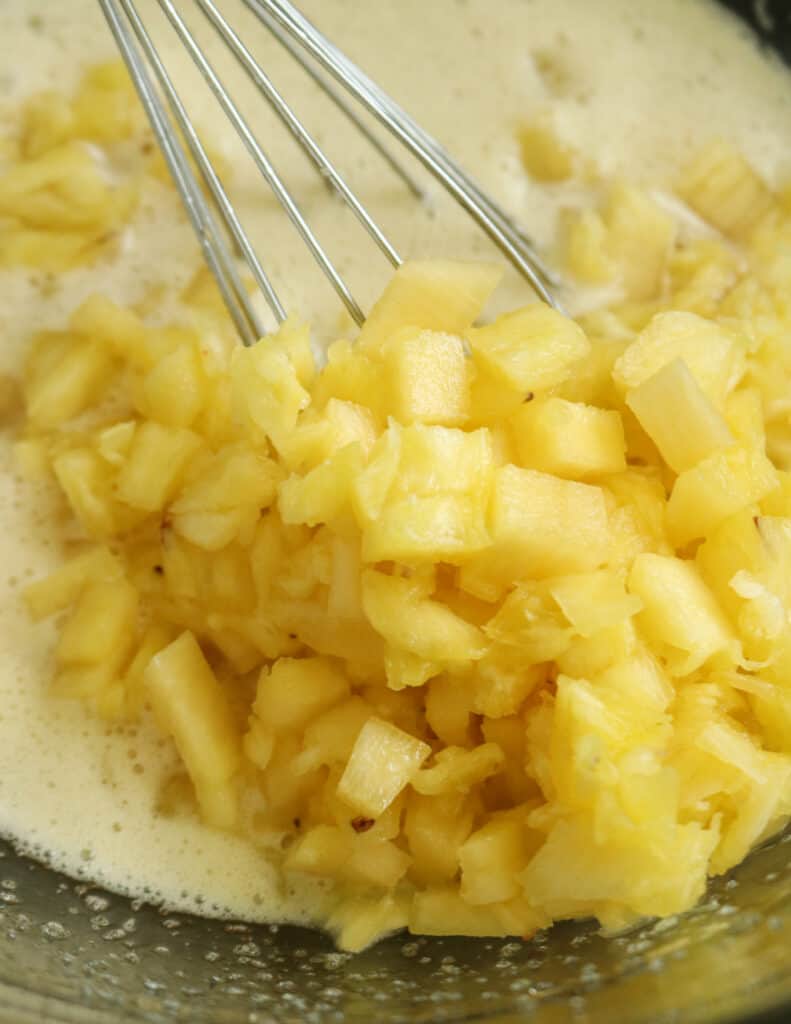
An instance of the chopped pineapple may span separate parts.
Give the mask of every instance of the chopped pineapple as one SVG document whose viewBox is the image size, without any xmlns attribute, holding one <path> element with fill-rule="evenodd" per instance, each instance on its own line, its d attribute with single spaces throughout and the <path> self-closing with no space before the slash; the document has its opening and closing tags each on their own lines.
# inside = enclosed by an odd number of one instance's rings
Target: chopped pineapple
<svg viewBox="0 0 791 1024">
<path fill-rule="evenodd" d="M 494 376 L 507 388 L 527 394 L 553 387 L 570 377 L 573 365 L 589 353 L 590 345 L 582 330 L 574 323 L 546 305 L 536 304 L 499 317 L 492 325 L 467 330 L 467 337 L 472 348 L 475 361 Z"/>
<path fill-rule="evenodd" d="M 405 327 L 458 334 L 468 329 L 481 312 L 486 302 L 499 282 L 502 272 L 499 267 L 490 264 L 460 263 L 436 261 L 411 261 L 401 266 L 367 317 L 358 342 L 362 348 L 375 350 Z"/>
<path fill-rule="evenodd" d="M 734 438 L 725 419 L 703 391 L 683 360 L 678 358 L 664 366 L 626 395 L 626 402 L 671 469 L 678 473 L 682 473 L 713 453 L 733 443 Z"/>
<path fill-rule="evenodd" d="M 193 634 L 186 632 L 152 658 L 144 674 L 145 683 L 156 714 L 165 731 L 172 736 L 194 784 L 203 815 L 212 824 L 222 827 L 231 827 L 236 821 L 236 793 L 234 778 L 241 761 L 240 740 L 226 694 L 203 656 Z"/>
<path fill-rule="evenodd" d="M 551 397 L 545 400 L 526 403 L 512 416 L 511 423 L 520 465 L 573 480 L 585 480 L 626 470 L 625 443 L 621 418 L 618 412 Z"/>
<path fill-rule="evenodd" d="M 355 950 L 393 927 L 431 934 L 528 935 L 559 917 L 596 915 L 609 929 L 688 908 L 704 889 L 706 874 L 724 871 L 783 823 L 791 806 L 791 439 L 787 310 L 789 209 L 734 154 L 718 148 L 703 156 L 681 185 L 686 200 L 732 239 L 680 237 L 673 218 L 645 192 L 616 184 L 601 209 L 567 216 L 566 260 L 572 272 L 593 283 L 613 283 L 619 303 L 575 321 L 540 303 L 478 323 L 501 271 L 488 265 L 425 261 L 401 266 L 355 341 L 336 341 L 319 367 L 307 325 L 293 317 L 251 350 L 233 348 L 217 291 L 200 273 L 184 294 L 189 325 L 144 323 L 152 302 L 132 312 L 94 295 L 77 308 L 65 328 L 33 339 L 22 384 L 8 383 L 10 417 L 20 394 L 28 412 L 15 448 L 24 469 L 63 495 L 64 534 L 77 556 L 25 593 L 33 618 L 62 613 L 51 692 L 111 721 L 134 721 L 149 707 L 186 768 L 201 820 L 261 844 L 281 869 L 325 881 L 339 943 Z M 135 138 L 138 119 L 127 76 L 116 67 L 88 73 L 74 100 L 48 94 L 30 102 L 19 136 L 21 160 L 0 179 L 0 260 L 64 266 L 85 260 L 129 216 L 137 185 L 111 194 L 82 138 L 101 144 Z M 563 145 L 536 127 L 521 141 L 538 176 L 563 177 L 574 161 Z"/>
<path fill-rule="evenodd" d="M 368 720 L 358 736 L 346 767 L 338 785 L 338 794 L 350 807 L 374 819 L 383 813 L 415 776 L 430 753 L 428 745 L 389 723 L 373 716 Z"/>
</svg>

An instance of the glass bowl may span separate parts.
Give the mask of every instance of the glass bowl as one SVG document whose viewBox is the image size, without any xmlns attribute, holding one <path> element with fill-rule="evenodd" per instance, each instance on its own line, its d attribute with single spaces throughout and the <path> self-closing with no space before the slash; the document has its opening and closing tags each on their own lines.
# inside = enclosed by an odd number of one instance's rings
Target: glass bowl
<svg viewBox="0 0 791 1024">
<path fill-rule="evenodd" d="M 648 923 L 626 935 L 604 939 L 590 924 L 562 925 L 531 940 L 418 939 L 400 934 L 355 957 L 336 952 L 325 935 L 293 927 L 260 927 L 168 914 L 65 877 L 16 854 L 10 846 L 0 843 L 0 1024 L 188 1021 L 192 1024 L 328 1024 L 333 1021 L 424 1022 L 513 1022 L 603 1024 L 702 1024 L 791 1020 L 791 833 L 754 852 L 740 867 L 711 885 L 705 902 L 683 917 Z M 786 0 L 723 0 L 787 58 L 791 58 L 791 13 Z"/>
</svg>

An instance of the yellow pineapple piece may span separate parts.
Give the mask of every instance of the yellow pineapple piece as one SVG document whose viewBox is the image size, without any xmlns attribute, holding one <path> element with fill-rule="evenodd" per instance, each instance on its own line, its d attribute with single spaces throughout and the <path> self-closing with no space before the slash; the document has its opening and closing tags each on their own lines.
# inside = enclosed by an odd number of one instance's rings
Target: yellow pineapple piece
<svg viewBox="0 0 791 1024">
<path fill-rule="evenodd" d="M 766 184 L 737 150 L 725 141 L 715 141 L 702 151 L 684 171 L 675 185 L 679 195 L 702 217 L 727 235 L 740 239 L 746 237 L 772 206 L 773 198 Z"/>
<path fill-rule="evenodd" d="M 540 843 L 534 841 L 531 850 L 526 822 L 527 809 L 517 807 L 510 811 L 493 816 L 487 823 L 472 833 L 459 849 L 459 861 L 461 868 L 461 895 L 464 900 L 474 905 L 489 904 L 507 901 L 521 895 L 522 890 L 517 876 L 526 866 L 530 855 Z"/>
<path fill-rule="evenodd" d="M 489 264 L 431 260 L 433 261 L 410 261 L 399 267 L 382 295 L 373 306 L 360 333 L 358 344 L 361 349 L 376 350 L 402 328 L 407 327 L 458 334 L 466 330 L 476 319 L 499 282 L 502 275 L 501 267 Z"/>
<path fill-rule="evenodd" d="M 385 371 L 389 384 L 391 412 L 394 417 L 403 424 L 418 423 L 458 426 L 466 422 L 469 412 L 469 371 L 462 341 L 459 337 L 434 331 L 405 328 L 388 341 L 385 357 Z"/>
<path fill-rule="evenodd" d="M 559 137 L 550 117 L 544 115 L 521 127 L 518 137 L 522 162 L 529 175 L 535 180 L 542 183 L 554 183 L 566 180 L 573 175 L 576 159 L 574 150 Z"/>
<path fill-rule="evenodd" d="M 744 372 L 744 355 L 735 342 L 721 326 L 694 314 L 682 312 L 658 313 L 616 362 L 613 374 L 614 380 L 623 392 L 632 391 L 674 360 L 681 359 L 700 387 L 716 408 L 722 409 L 725 398 Z"/>
<path fill-rule="evenodd" d="M 503 766 L 505 758 L 502 749 L 494 743 L 483 743 L 471 749 L 451 746 L 446 747 L 436 754 L 434 762 L 430 767 L 419 770 L 411 780 L 414 790 L 426 796 L 440 796 L 460 792 L 466 792 L 479 783 L 498 773 Z"/>
<path fill-rule="evenodd" d="M 566 480 L 530 469 L 505 466 L 496 472 L 489 516 L 493 547 L 484 556 L 487 575 L 509 581 L 593 570 L 605 562 L 610 539 L 606 503 L 601 488 Z"/>
<path fill-rule="evenodd" d="M 509 387 L 503 383 L 499 376 L 492 372 L 484 365 L 471 360 L 467 368 L 471 380 L 469 392 L 469 411 L 468 424 L 473 426 L 497 424 L 519 408 L 528 396 L 522 390 Z"/>
<path fill-rule="evenodd" d="M 52 461 L 53 472 L 72 510 L 88 536 L 99 538 L 109 536 L 115 526 L 114 505 L 111 494 L 112 478 L 108 467 L 97 453 L 85 448 L 74 448 L 55 456 Z"/>
<path fill-rule="evenodd" d="M 682 473 L 713 453 L 733 443 L 734 438 L 727 421 L 706 395 L 682 359 L 676 359 L 663 367 L 626 395 L 626 402 L 669 466 L 677 473 Z"/>
<path fill-rule="evenodd" d="M 550 592 L 549 586 L 543 583 L 524 583 L 516 586 L 505 599 L 496 613 L 484 626 L 484 631 L 489 638 L 517 649 L 517 656 L 529 665 L 552 661 L 561 655 L 570 644 L 574 632 Z"/>
<path fill-rule="evenodd" d="M 365 570 L 362 582 L 362 601 L 366 616 L 373 627 L 392 647 L 403 650 L 429 662 L 441 664 L 462 663 L 481 658 L 486 646 L 485 637 L 476 626 L 462 619 L 440 602 L 416 595 L 411 581 L 371 570 Z"/>
<path fill-rule="evenodd" d="M 322 765 L 345 764 L 348 760 L 360 731 L 373 712 L 372 706 L 359 696 L 353 696 L 341 701 L 311 720 L 304 729 L 303 749 L 294 761 L 294 771 L 300 773 L 313 770 Z"/>
<path fill-rule="evenodd" d="M 174 530 L 192 543 L 207 550 L 220 550 L 238 536 L 246 536 L 251 533 L 262 511 L 271 505 L 276 495 L 281 472 L 275 462 L 244 443 L 225 445 L 221 451 L 207 457 L 193 470 L 170 507 L 169 514 Z"/>
<path fill-rule="evenodd" d="M 142 380 L 141 391 L 144 399 L 141 409 L 144 415 L 166 425 L 177 427 L 190 427 L 207 401 L 208 393 L 205 377 L 198 353 L 192 345 L 186 344 L 177 347 L 158 362 Z"/>
<path fill-rule="evenodd" d="M 99 399 L 115 367 L 112 349 L 100 342 L 56 335 L 44 335 L 29 362 L 24 387 L 24 394 L 29 421 L 37 428 L 50 428 L 76 416 Z M 45 354 L 40 350 L 45 344 L 50 349 Z"/>
<path fill-rule="evenodd" d="M 293 475 L 281 484 L 278 491 L 279 506 L 283 522 L 313 526 L 323 523 L 336 523 L 344 512 L 351 511 L 351 498 L 353 485 L 364 464 L 363 453 L 358 443 L 354 442 L 341 449 L 303 476 Z"/>
<path fill-rule="evenodd" d="M 617 267 L 609 252 L 607 228 L 601 215 L 595 210 L 583 209 L 561 211 L 560 232 L 560 260 L 570 275 L 585 283 L 593 285 L 602 285 L 610 282 L 616 277 Z"/>
<path fill-rule="evenodd" d="M 363 950 L 372 943 L 391 933 L 404 928 L 408 921 L 408 902 L 405 896 L 398 896 L 388 893 L 382 898 L 352 900 L 337 907 L 328 918 L 328 925 L 334 934 L 339 949 L 354 953 Z"/>
<path fill-rule="evenodd" d="M 744 444 L 760 449 L 765 449 L 767 441 L 762 395 L 758 387 L 742 387 L 731 394 L 726 405 L 725 416 L 729 427 L 736 440 Z"/>
<path fill-rule="evenodd" d="M 510 920 L 504 916 L 499 906 L 473 906 L 464 900 L 455 887 L 433 886 L 414 894 L 410 911 L 408 928 L 415 935 L 443 935 L 450 934 L 477 937 L 501 937 L 511 933 Z"/>
<path fill-rule="evenodd" d="M 270 438 L 275 446 L 285 442 L 297 423 L 298 414 L 309 405 L 310 396 L 300 381 L 297 370 L 285 351 L 276 344 L 276 336 L 249 348 L 240 347 L 235 351 L 231 365 L 231 375 L 234 403 L 239 418 L 259 439 Z"/>
<path fill-rule="evenodd" d="M 625 470 L 625 443 L 621 418 L 617 411 L 603 409 L 554 397 L 525 404 L 510 419 L 520 465 L 571 479 L 583 480 Z"/>
<path fill-rule="evenodd" d="M 351 402 L 368 408 L 375 416 L 383 418 L 386 414 L 385 396 L 382 392 L 382 367 L 376 351 L 369 353 L 361 351 L 358 345 L 342 339 L 330 345 L 327 351 L 326 363 L 318 377 L 312 390 L 312 405 L 320 411 L 331 398 Z"/>
<path fill-rule="evenodd" d="M 120 61 L 111 61 L 90 67 L 83 77 L 74 99 L 74 134 L 82 138 L 108 143 L 126 139 L 139 132 L 145 122 L 142 109 L 125 65 Z"/>
<path fill-rule="evenodd" d="M 118 497 L 129 506 L 146 511 L 156 511 L 162 509 L 175 494 L 187 465 L 200 446 L 200 439 L 196 434 L 184 428 L 166 427 L 153 421 L 146 421 L 138 428 L 126 463 L 119 474 L 118 483 Z"/>
<path fill-rule="evenodd" d="M 492 478 L 493 454 L 489 432 L 484 429 L 469 433 L 446 427 L 416 425 L 402 429 L 392 424 L 374 447 L 368 464 L 355 480 L 353 500 L 358 521 L 363 528 L 363 558 L 371 563 L 390 559 L 408 562 L 442 559 L 456 563 L 483 549 L 489 540 L 485 519 L 488 490 Z"/>
<path fill-rule="evenodd" d="M 412 791 L 408 798 L 403 830 L 413 859 L 410 869 L 410 877 L 420 884 L 435 884 L 452 880 L 459 870 L 459 849 L 472 831 L 474 817 L 471 803 L 465 794 L 453 793 L 443 796 L 425 796 Z"/>
<path fill-rule="evenodd" d="M 667 516 L 669 534 L 677 546 L 682 546 L 692 540 L 709 535 L 723 520 L 762 500 L 778 486 L 777 473 L 770 461 L 759 451 L 743 445 L 734 445 L 708 457 L 683 473 L 677 479 L 668 503 Z"/>
<path fill-rule="evenodd" d="M 668 915 L 695 904 L 705 890 L 707 862 L 718 840 L 716 831 L 703 828 L 698 823 L 676 826 L 663 843 L 596 836 L 592 820 L 587 816 L 578 815 L 557 823 L 520 878 L 526 894 L 541 893 L 542 909 L 554 917 L 585 916 L 593 909 L 603 924 L 613 927 L 622 926 L 644 915 Z M 557 870 L 558 863 L 565 865 L 562 872 Z"/>
<path fill-rule="evenodd" d="M 464 746 L 470 741 L 470 717 L 474 702 L 472 687 L 464 682 L 448 676 L 441 676 L 431 680 L 426 688 L 425 701 L 426 721 L 437 736 L 446 744 Z"/>
<path fill-rule="evenodd" d="M 74 115 L 72 106 L 62 94 L 53 90 L 48 90 L 36 94 L 29 99 L 24 108 L 20 140 L 21 153 L 25 158 L 33 159 L 73 137 L 74 131 Z"/>
<path fill-rule="evenodd" d="M 504 314 L 488 326 L 467 330 L 466 335 L 472 348 L 475 361 L 507 387 L 524 395 L 558 385 L 571 376 L 573 365 L 589 353 L 590 344 L 581 328 L 574 322 L 546 305 L 538 303 L 510 313 Z"/>
<path fill-rule="evenodd" d="M 91 548 L 66 562 L 45 578 L 30 584 L 25 588 L 24 597 L 28 611 L 35 620 L 44 619 L 72 605 L 89 584 L 109 582 L 121 578 L 123 571 L 121 564 L 105 546 Z"/>
<path fill-rule="evenodd" d="M 677 229 L 675 220 L 650 197 L 638 189 L 623 185 L 615 185 L 611 191 L 603 212 L 603 217 L 607 232 L 607 251 L 616 266 L 627 297 L 638 302 L 654 298 L 661 289 L 667 265 L 676 237 Z"/>
<path fill-rule="evenodd" d="M 377 819 L 413 779 L 432 750 L 428 745 L 388 722 L 372 716 L 360 732 L 337 788 L 338 796 L 359 813 Z"/>
<path fill-rule="evenodd" d="M 100 339 L 110 347 L 116 356 L 122 357 L 134 365 L 141 354 L 145 353 L 146 329 L 139 317 L 131 310 L 116 304 L 106 297 L 99 294 L 93 294 L 77 307 L 70 317 L 69 325 L 72 332 L 89 339 Z"/>
<path fill-rule="evenodd" d="M 131 649 L 136 629 L 138 609 L 138 596 L 134 588 L 124 579 L 113 579 L 103 582 L 91 582 L 81 592 L 72 612 L 61 631 L 57 648 L 57 659 L 64 664 L 108 664 L 118 667 Z"/>
<path fill-rule="evenodd" d="M 711 658 L 719 654 L 733 659 L 737 653 L 736 639 L 723 611 L 691 562 L 647 553 L 635 558 L 629 577 L 629 591 L 641 599 L 643 606 L 638 618 L 638 624 L 652 648 L 665 656 L 674 675 L 687 675 L 703 665 Z"/>
<path fill-rule="evenodd" d="M 237 816 L 237 799 L 234 779 L 241 760 L 240 737 L 225 693 L 204 657 L 192 633 L 186 632 L 153 657 L 144 673 L 144 682 L 158 721 L 165 732 L 172 737 L 194 785 L 202 816 L 208 824 L 223 828 L 233 827 Z"/>
<path fill-rule="evenodd" d="M 642 606 L 639 598 L 632 594 L 627 594 L 623 578 L 615 572 L 604 570 L 596 572 L 556 578 L 549 582 L 549 592 L 579 636 L 588 638 L 605 629 L 616 626 L 639 612 Z"/>
<path fill-rule="evenodd" d="M 276 731 L 302 729 L 309 721 L 349 696 L 349 684 L 341 671 L 330 659 L 318 657 L 296 659 L 279 658 L 270 669 L 263 667 L 259 677 L 253 711 L 259 721 Z"/>
</svg>

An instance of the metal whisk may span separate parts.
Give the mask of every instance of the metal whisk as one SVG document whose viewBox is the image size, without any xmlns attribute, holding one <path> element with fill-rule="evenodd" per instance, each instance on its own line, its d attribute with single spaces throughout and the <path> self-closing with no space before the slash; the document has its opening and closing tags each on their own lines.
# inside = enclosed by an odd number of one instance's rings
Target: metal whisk
<svg viewBox="0 0 791 1024">
<path fill-rule="evenodd" d="M 126 64 L 212 272 L 243 343 L 254 344 L 265 332 L 238 270 L 236 255 L 241 256 L 279 323 L 287 314 L 195 129 L 193 123 L 137 9 L 134 0 L 98 0 Z M 551 289 L 558 282 L 541 260 L 531 242 L 451 158 L 446 151 L 287 0 L 242 0 L 341 110 L 357 126 L 418 200 L 422 198 L 422 190 L 407 170 L 377 138 L 327 78 L 326 72 L 363 106 L 422 163 L 492 239 L 543 300 L 559 308 Z M 262 175 L 357 325 L 363 324 L 365 316 L 251 128 L 200 47 L 173 0 L 157 1 L 252 157 Z M 330 187 L 339 194 L 393 266 L 400 266 L 401 256 L 300 121 L 213 0 L 192 0 L 302 147 Z M 188 149 L 213 202 L 207 197 L 187 156 Z"/>
</svg>

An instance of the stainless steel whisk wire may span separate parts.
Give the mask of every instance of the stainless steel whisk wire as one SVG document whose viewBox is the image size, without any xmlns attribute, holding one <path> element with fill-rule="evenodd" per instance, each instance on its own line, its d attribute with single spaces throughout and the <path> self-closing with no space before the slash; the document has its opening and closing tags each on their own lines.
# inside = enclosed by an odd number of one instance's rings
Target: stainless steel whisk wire
<svg viewBox="0 0 791 1024">
<path fill-rule="evenodd" d="M 243 259 L 278 323 L 285 321 L 286 312 L 217 173 L 146 26 L 132 0 L 98 0 L 137 91 L 211 271 L 243 343 L 251 346 L 266 333 L 237 266 L 236 253 Z M 288 0 L 242 0 L 370 143 L 418 200 L 424 192 L 413 176 L 368 127 L 324 76 L 330 75 L 420 161 L 492 239 L 543 300 L 560 309 L 551 289 L 559 283 L 528 239 L 431 136 L 303 16 Z M 236 131 L 275 196 L 354 321 L 361 326 L 365 315 L 302 213 L 298 205 L 172 0 L 157 0 L 166 17 Z M 328 186 L 342 198 L 394 268 L 402 264 L 401 256 L 257 62 L 213 0 L 192 0 L 310 159 Z M 190 154 L 217 209 L 208 198 L 188 158 Z"/>
</svg>

